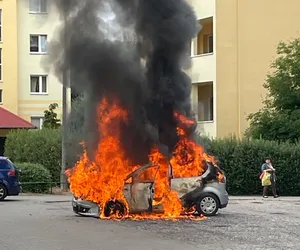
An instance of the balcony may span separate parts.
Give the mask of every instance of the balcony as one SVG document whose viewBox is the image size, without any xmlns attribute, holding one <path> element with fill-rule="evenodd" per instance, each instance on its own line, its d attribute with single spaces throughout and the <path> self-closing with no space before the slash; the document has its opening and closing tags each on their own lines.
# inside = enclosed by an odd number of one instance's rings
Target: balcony
<svg viewBox="0 0 300 250">
<path fill-rule="evenodd" d="M 208 55 L 206 56 L 202 56 L 193 58 L 192 61 L 192 66 L 188 73 L 191 78 L 193 83 L 211 81 L 215 79 L 216 72 L 215 67 L 216 63 L 215 56 L 213 55 Z"/>
<path fill-rule="evenodd" d="M 191 44 L 191 56 L 196 56 L 209 54 L 213 54 L 214 50 L 214 38 L 213 33 L 214 35 L 213 28 L 214 24 L 213 23 L 213 17 L 209 17 L 209 18 L 202 19 L 198 20 L 198 21 L 202 28 L 198 34 L 193 40 Z"/>
<path fill-rule="evenodd" d="M 202 83 L 193 84 L 192 89 L 192 103 L 193 111 L 194 111 L 197 122 L 197 131 L 210 137 L 215 137 L 215 133 L 214 112 L 214 87 L 213 82 L 200 82 Z"/>
<path fill-rule="evenodd" d="M 214 47 L 213 16 L 208 18 L 202 19 L 199 20 L 199 24 L 203 27 L 197 36 L 197 37 L 192 40 L 191 45 L 192 68 L 189 70 L 189 74 L 192 79 L 192 83 L 199 82 L 214 81 L 216 72 L 216 61 L 214 53 Z"/>
<path fill-rule="evenodd" d="M 215 138 L 216 136 L 216 134 L 215 125 L 213 121 L 209 122 L 198 122 L 196 131 L 202 135 L 204 135 L 210 138 Z"/>
</svg>

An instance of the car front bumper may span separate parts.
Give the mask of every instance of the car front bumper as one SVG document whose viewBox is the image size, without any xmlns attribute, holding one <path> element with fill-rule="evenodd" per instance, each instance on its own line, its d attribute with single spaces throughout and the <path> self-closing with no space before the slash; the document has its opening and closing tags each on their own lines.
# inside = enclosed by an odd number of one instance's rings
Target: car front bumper
<svg viewBox="0 0 300 250">
<path fill-rule="evenodd" d="M 88 201 L 84 201 L 80 199 L 73 198 L 72 203 L 73 211 L 77 214 L 85 216 L 93 217 L 97 217 L 97 219 L 100 215 L 100 211 L 98 205 L 92 202 Z"/>
</svg>

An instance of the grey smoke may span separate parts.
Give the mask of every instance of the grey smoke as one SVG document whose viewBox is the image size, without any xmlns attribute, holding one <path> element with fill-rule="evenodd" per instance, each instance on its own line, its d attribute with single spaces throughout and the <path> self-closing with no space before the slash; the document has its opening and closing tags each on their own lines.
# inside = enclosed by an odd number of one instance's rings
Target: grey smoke
<svg viewBox="0 0 300 250">
<path fill-rule="evenodd" d="M 129 159 L 134 163 L 145 163 L 151 148 L 155 145 L 159 146 L 160 150 L 167 155 L 171 153 L 178 140 L 176 129 L 178 122 L 174 117 L 174 110 L 192 119 L 191 102 L 190 98 L 191 88 L 191 80 L 182 70 L 183 63 L 188 61 L 187 49 L 190 42 L 199 30 L 194 11 L 184 0 L 56 0 L 56 5 L 60 12 L 62 18 L 67 17 L 66 23 L 61 28 L 58 39 L 50 42 L 50 58 L 47 64 L 54 65 L 55 74 L 60 77 L 65 69 L 70 70 L 72 76 L 71 87 L 80 93 L 84 93 L 84 110 L 85 134 L 81 136 L 86 141 L 89 151 L 93 152 L 101 135 L 97 129 L 96 110 L 100 101 L 104 96 L 110 100 L 117 98 L 123 108 L 129 111 L 129 124 L 121 124 L 121 142 Z M 194 131 L 196 126 L 183 128 L 191 135 Z M 146 61 L 143 65 L 141 58 Z"/>
</svg>

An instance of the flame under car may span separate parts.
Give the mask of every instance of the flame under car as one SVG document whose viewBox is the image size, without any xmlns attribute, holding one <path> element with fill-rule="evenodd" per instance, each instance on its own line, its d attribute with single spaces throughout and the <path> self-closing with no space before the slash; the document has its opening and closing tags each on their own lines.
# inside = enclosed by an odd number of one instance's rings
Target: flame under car
<svg viewBox="0 0 300 250">
<path fill-rule="evenodd" d="M 167 175 L 170 189 L 178 194 L 182 207 L 187 209 L 192 208 L 196 208 L 196 214 L 207 216 L 212 216 L 216 214 L 220 208 L 225 208 L 228 203 L 228 194 L 226 190 L 226 178 L 222 173 L 222 179 L 217 179 L 219 168 L 208 162 L 207 163 L 207 168 L 203 175 L 199 176 L 180 178 L 173 177 L 172 166 L 169 164 Z M 158 165 L 147 164 L 137 169 L 127 176 L 123 189 L 123 193 L 126 200 L 129 211 L 126 211 L 126 207 L 121 201 L 110 201 L 105 205 L 103 213 L 105 217 L 109 217 L 114 214 L 123 215 L 128 212 L 129 214 L 148 213 L 164 213 L 164 207 L 162 203 L 158 202 L 155 198 L 155 183 L 156 175 L 160 166 Z M 74 197 L 72 203 L 74 212 L 80 215 L 96 217 L 100 217 L 101 212 L 98 204 L 81 198 Z M 154 170 L 153 180 L 141 181 L 140 176 L 148 170 Z"/>
</svg>

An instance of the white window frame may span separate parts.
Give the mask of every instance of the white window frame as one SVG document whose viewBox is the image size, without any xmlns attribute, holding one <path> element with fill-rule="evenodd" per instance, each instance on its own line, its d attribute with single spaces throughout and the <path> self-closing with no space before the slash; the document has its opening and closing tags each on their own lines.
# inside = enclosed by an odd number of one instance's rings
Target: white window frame
<svg viewBox="0 0 300 250">
<path fill-rule="evenodd" d="M 0 105 L 4 104 L 3 103 L 3 89 L 0 89 Z"/>
<path fill-rule="evenodd" d="M 2 24 L 3 20 L 2 16 L 3 12 L 1 8 L 0 11 L 0 44 L 2 41 L 2 32 L 3 34 L 2 29 Z"/>
<path fill-rule="evenodd" d="M 30 90 L 30 94 L 33 95 L 48 95 L 48 75 L 41 75 L 34 74 L 30 75 L 30 85 L 29 83 Z M 39 79 L 39 92 L 32 92 L 31 89 L 31 78 L 34 77 L 38 77 Z M 42 78 L 45 77 L 46 77 L 46 92 L 42 92 Z"/>
<path fill-rule="evenodd" d="M 39 125 L 38 129 L 42 129 L 43 125 L 44 117 L 43 115 L 31 115 L 30 117 L 30 121 L 32 124 L 32 118 L 39 118 L 40 122 L 40 127 Z"/>
<path fill-rule="evenodd" d="M 39 9 L 38 11 L 32 10 L 30 8 L 33 3 L 30 2 L 33 0 L 28 0 L 28 5 L 29 13 L 34 14 L 47 14 L 48 10 L 48 1 L 46 0 L 39 0 Z M 46 11 L 41 11 L 41 1 L 45 1 L 46 5 Z"/>
<path fill-rule="evenodd" d="M 29 42 L 29 48 L 30 54 L 47 54 L 47 41 L 48 37 L 47 34 L 30 34 L 29 41 L 33 35 L 34 36 L 37 36 L 38 38 L 38 50 L 39 51 L 35 52 L 30 51 L 31 45 L 30 40 Z M 44 36 L 46 37 L 46 50 L 45 52 L 41 51 L 41 37 Z"/>
</svg>

